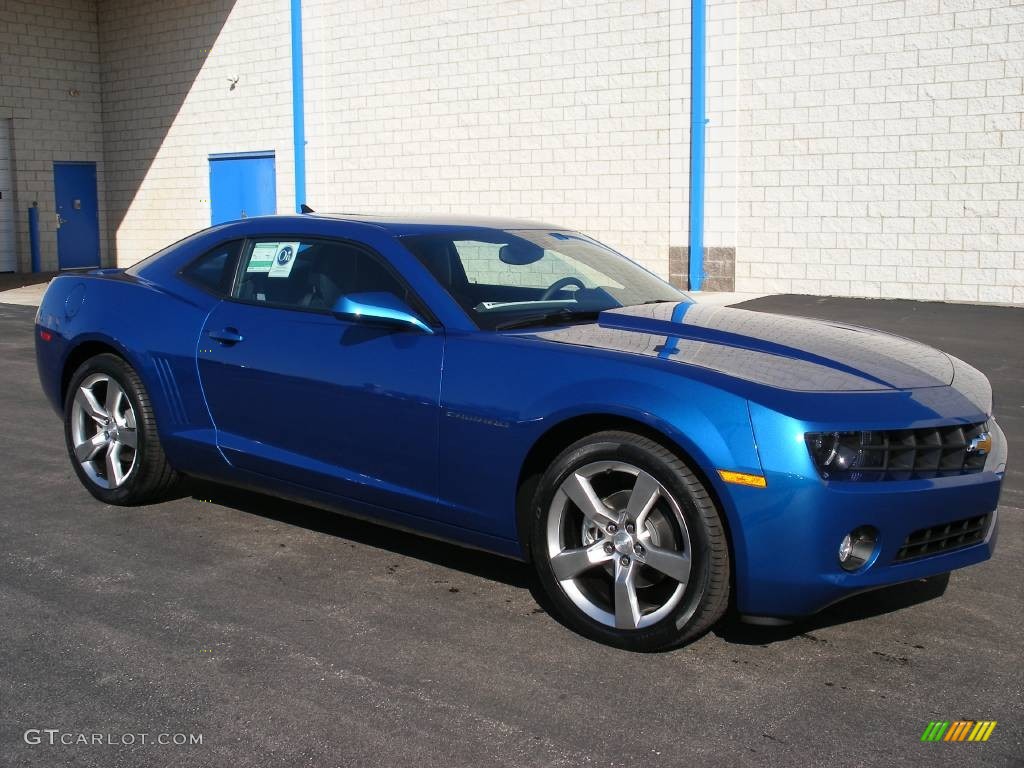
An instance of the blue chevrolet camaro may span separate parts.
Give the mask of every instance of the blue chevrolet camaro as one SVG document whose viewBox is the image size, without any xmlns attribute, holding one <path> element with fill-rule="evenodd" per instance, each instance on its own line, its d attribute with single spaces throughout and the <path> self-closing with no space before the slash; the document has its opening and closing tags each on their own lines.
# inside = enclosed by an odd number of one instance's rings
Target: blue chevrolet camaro
<svg viewBox="0 0 1024 768">
<path fill-rule="evenodd" d="M 97 499 L 110 504 L 138 504 L 163 498 L 182 474 L 234 484 L 533 562 L 554 611 L 580 633 L 620 647 L 650 651 L 681 644 L 709 629 L 732 603 L 741 615 L 764 620 L 807 615 L 858 591 L 944 573 L 990 558 L 995 543 L 997 504 L 1007 456 L 1005 438 L 993 418 L 990 384 L 982 374 L 956 358 L 901 337 L 841 324 L 703 306 L 613 250 L 578 232 L 526 220 L 301 215 L 261 217 L 210 227 L 131 267 L 58 277 L 50 284 L 36 318 L 36 347 L 42 388 L 65 423 L 66 446 L 78 478 Z"/>
</svg>

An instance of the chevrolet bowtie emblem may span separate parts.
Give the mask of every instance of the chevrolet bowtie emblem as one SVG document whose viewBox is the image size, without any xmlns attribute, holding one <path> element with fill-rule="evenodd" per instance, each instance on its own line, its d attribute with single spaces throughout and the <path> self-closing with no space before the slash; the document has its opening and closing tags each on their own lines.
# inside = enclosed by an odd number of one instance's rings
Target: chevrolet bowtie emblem
<svg viewBox="0 0 1024 768">
<path fill-rule="evenodd" d="M 992 445 L 991 435 L 987 432 L 979 435 L 970 440 L 966 449 L 968 453 L 982 455 L 986 455 L 990 452 Z"/>
</svg>

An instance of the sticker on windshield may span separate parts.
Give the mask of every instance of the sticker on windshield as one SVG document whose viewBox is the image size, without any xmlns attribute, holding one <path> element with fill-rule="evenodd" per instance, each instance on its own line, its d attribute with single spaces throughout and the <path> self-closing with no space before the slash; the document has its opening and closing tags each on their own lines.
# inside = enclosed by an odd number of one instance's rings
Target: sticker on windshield
<svg viewBox="0 0 1024 768">
<path fill-rule="evenodd" d="M 279 243 L 274 256 L 273 263 L 268 272 L 268 277 L 275 278 L 287 278 L 290 274 L 292 268 L 299 248 L 299 242 L 292 242 L 288 243 Z"/>
<path fill-rule="evenodd" d="M 251 273 L 264 273 L 269 272 L 274 263 L 278 248 L 280 244 L 276 242 L 258 243 L 254 246 L 251 257 L 247 266 L 246 272 Z"/>
</svg>

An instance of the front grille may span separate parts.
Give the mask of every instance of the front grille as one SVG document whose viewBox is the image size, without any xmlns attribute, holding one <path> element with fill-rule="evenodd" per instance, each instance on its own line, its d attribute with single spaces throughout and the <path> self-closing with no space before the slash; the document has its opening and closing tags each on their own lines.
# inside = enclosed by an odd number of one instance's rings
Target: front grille
<svg viewBox="0 0 1024 768">
<path fill-rule="evenodd" d="M 908 535 L 893 561 L 903 562 L 940 553 L 952 551 L 978 543 L 984 539 L 989 523 L 990 515 L 986 514 L 918 530 Z"/>
<path fill-rule="evenodd" d="M 809 433 L 805 437 L 810 453 L 821 476 L 826 480 L 871 481 L 925 479 L 975 473 L 983 471 L 991 442 L 986 422 L 933 428 L 850 432 Z"/>
</svg>

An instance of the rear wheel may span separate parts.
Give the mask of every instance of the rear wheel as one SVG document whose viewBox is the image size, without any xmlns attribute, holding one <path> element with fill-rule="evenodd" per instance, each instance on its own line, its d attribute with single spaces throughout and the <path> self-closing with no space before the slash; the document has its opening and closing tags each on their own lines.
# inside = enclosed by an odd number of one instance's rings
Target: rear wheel
<svg viewBox="0 0 1024 768">
<path fill-rule="evenodd" d="M 168 463 L 159 441 L 150 400 L 138 375 L 123 359 L 111 354 L 103 354 L 86 361 L 73 373 L 65 401 L 65 437 L 70 459 L 81 482 L 96 498 L 109 504 L 124 505 L 142 504 L 158 499 L 167 493 L 177 480 L 177 475 Z"/>
<path fill-rule="evenodd" d="M 699 479 L 678 456 L 653 440 L 627 432 L 605 432 L 582 439 L 564 451 L 553 463 L 540 482 L 533 502 L 532 551 L 539 578 L 560 617 L 578 632 L 613 645 L 637 651 L 653 651 L 677 646 L 702 634 L 719 619 L 727 607 L 729 591 L 729 559 L 726 538 L 717 510 Z"/>
</svg>

